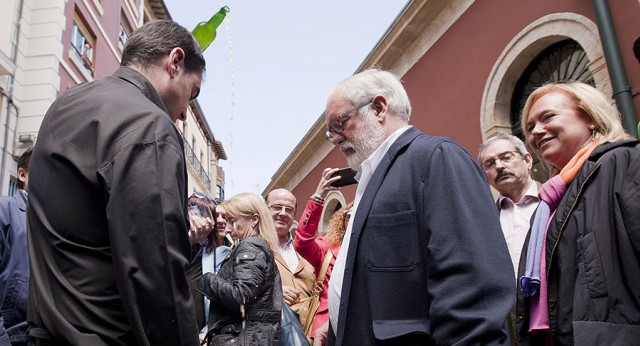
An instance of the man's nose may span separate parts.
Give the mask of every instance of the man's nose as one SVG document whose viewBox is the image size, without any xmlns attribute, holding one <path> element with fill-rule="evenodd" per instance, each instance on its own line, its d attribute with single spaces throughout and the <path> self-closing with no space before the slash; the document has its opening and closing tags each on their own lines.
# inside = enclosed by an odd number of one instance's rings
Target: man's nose
<svg viewBox="0 0 640 346">
<path fill-rule="evenodd" d="M 344 142 L 345 138 L 343 135 L 344 134 L 332 133 L 332 136 L 330 141 L 334 146 L 337 145 L 342 144 L 340 143 Z"/>
<path fill-rule="evenodd" d="M 495 162 L 495 166 L 496 170 L 501 170 L 505 168 L 505 166 L 501 159 L 496 159 Z"/>
</svg>

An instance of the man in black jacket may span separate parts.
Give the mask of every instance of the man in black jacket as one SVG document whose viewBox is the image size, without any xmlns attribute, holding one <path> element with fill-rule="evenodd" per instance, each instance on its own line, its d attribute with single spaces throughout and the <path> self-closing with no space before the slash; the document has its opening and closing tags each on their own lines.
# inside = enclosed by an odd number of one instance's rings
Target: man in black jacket
<svg viewBox="0 0 640 346">
<path fill-rule="evenodd" d="M 187 179 L 182 137 L 174 125 L 177 119 L 184 120 L 187 104 L 198 95 L 205 66 L 202 53 L 188 30 L 171 21 L 153 21 L 139 28 L 128 40 L 123 52 L 122 65 L 112 76 L 70 89 L 55 101 L 45 116 L 31 160 L 30 199 L 28 218 L 31 274 L 28 318 L 33 343 L 44 345 L 197 345 L 198 341 L 193 302 L 185 275 L 185 269 L 190 253 L 187 212 Z"/>
</svg>

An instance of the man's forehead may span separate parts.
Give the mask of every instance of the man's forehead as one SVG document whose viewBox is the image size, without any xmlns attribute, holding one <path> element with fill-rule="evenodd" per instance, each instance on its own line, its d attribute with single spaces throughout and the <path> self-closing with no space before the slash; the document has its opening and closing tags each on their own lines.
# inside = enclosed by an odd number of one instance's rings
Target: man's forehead
<svg viewBox="0 0 640 346">
<path fill-rule="evenodd" d="M 500 154 L 507 151 L 511 151 L 516 150 L 515 146 L 509 141 L 505 139 L 496 139 L 489 143 L 484 149 L 482 153 L 482 157 L 486 157 L 490 155 Z"/>
<path fill-rule="evenodd" d="M 292 194 L 287 191 L 281 190 L 277 190 L 272 192 L 268 195 L 268 200 L 269 204 L 277 204 L 289 206 L 295 206 L 295 198 Z"/>
<path fill-rule="evenodd" d="M 342 111 L 346 108 L 352 104 L 343 98 L 335 96 L 331 96 L 327 101 L 326 108 L 324 114 L 326 122 L 333 120 L 337 116 L 339 116 Z"/>
</svg>

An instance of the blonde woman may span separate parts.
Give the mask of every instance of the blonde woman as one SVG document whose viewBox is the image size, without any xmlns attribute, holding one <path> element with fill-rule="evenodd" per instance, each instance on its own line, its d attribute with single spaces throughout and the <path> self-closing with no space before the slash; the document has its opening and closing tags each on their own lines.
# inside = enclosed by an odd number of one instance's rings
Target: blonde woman
<svg viewBox="0 0 640 346">
<path fill-rule="evenodd" d="M 528 143 L 542 161 L 552 167 L 555 175 L 540 188 L 541 202 L 534 216 L 527 255 L 525 275 L 521 279 L 517 308 L 519 333 L 521 344 L 539 344 L 550 340 L 555 345 L 624 345 L 637 344 L 640 337 L 640 189 L 640 144 L 623 130 L 618 112 L 607 96 L 589 85 L 577 82 L 544 85 L 529 96 L 523 111 L 522 124 Z"/>
<path fill-rule="evenodd" d="M 207 273 L 197 282 L 197 289 L 211 300 L 209 312 L 207 340 L 208 345 L 274 345 L 279 344 L 281 311 L 283 299 L 280 279 L 273 255 L 277 245 L 277 237 L 272 219 L 264 200 L 258 195 L 251 193 L 241 193 L 220 204 L 225 209 L 231 236 L 237 243 L 223 263 L 218 275 Z"/>
</svg>

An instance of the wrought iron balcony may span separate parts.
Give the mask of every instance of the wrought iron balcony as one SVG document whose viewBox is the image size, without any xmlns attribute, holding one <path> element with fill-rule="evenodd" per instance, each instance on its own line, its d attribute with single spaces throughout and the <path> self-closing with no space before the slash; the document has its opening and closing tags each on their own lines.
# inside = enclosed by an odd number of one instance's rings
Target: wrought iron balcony
<svg viewBox="0 0 640 346">
<path fill-rule="evenodd" d="M 184 145 L 185 151 L 185 157 L 197 173 L 198 176 L 208 191 L 211 191 L 211 180 L 191 147 L 186 139 L 182 137 Z"/>
</svg>

